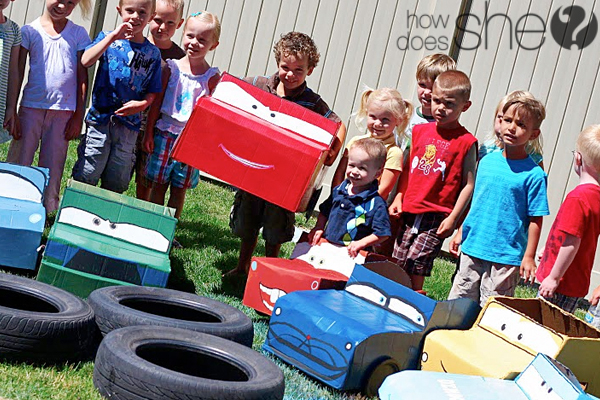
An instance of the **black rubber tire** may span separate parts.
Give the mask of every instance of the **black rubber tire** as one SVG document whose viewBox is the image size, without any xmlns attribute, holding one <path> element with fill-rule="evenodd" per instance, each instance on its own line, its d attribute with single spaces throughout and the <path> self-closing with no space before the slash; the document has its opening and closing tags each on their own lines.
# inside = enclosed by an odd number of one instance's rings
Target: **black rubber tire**
<svg viewBox="0 0 600 400">
<path fill-rule="evenodd" d="M 216 336 L 177 328 L 144 326 L 117 329 L 106 335 L 98 350 L 94 366 L 93 381 L 100 394 L 107 398 L 119 400 L 161 400 L 165 399 L 180 400 L 235 400 L 282 399 L 284 394 L 284 377 L 282 372 L 274 363 L 255 351 L 244 346 Z"/>
<path fill-rule="evenodd" d="M 0 273 L 0 359 L 38 363 L 53 363 L 91 358 L 99 336 L 91 307 L 82 299 L 62 289 L 24 277 Z"/>
<path fill-rule="evenodd" d="M 115 329 L 138 325 L 151 325 L 173 327 L 211 334 L 251 347 L 254 334 L 252 320 L 241 311 L 236 308 L 215 300 L 189 293 L 167 289 L 150 287 L 134 286 L 112 286 L 95 290 L 88 296 L 88 301 L 95 313 L 97 326 L 104 335 Z"/>
<path fill-rule="evenodd" d="M 396 361 L 392 359 L 387 359 L 377 365 L 370 374 L 365 385 L 363 389 L 364 394 L 368 397 L 377 397 L 379 389 L 386 377 L 400 371 L 400 367 Z"/>
</svg>

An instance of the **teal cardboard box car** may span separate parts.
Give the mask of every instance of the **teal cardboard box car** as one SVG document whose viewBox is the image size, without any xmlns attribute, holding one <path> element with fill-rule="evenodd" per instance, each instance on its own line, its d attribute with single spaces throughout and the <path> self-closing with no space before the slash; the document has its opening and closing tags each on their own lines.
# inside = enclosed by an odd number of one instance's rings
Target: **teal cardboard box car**
<svg viewBox="0 0 600 400">
<path fill-rule="evenodd" d="M 35 270 L 38 257 L 38 249 L 40 245 L 45 222 L 46 213 L 43 205 L 44 191 L 49 180 L 48 169 L 36 167 L 22 166 L 6 163 L 0 163 L 0 265 L 17 268 Z"/>
<path fill-rule="evenodd" d="M 169 252 L 173 238 L 176 224 L 173 209 L 150 203 L 71 180 L 63 195 L 55 223 L 51 229 L 37 279 L 62 288 L 84 298 L 97 288 L 114 285 L 137 285 L 161 287 L 166 286 L 170 270 Z"/>
</svg>

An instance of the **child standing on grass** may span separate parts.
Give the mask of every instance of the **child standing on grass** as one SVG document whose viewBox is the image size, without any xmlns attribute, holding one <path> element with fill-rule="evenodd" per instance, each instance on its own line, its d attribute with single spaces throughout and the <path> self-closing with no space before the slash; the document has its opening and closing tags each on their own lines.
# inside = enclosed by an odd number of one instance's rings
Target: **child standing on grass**
<svg viewBox="0 0 600 400">
<path fill-rule="evenodd" d="M 40 146 L 39 166 L 50 168 L 50 177 L 44 198 L 44 205 L 48 213 L 58 209 L 60 187 L 69 141 L 77 137 L 81 132 L 85 108 L 85 99 L 88 81 L 87 71 L 80 61 L 85 48 L 91 42 L 88 34 L 84 28 L 71 22 L 68 18 L 77 5 L 81 5 L 83 15 L 87 16 L 91 8 L 91 0 L 75 0 L 66 2 L 59 0 L 46 0 L 45 8 L 42 16 L 22 28 L 22 43 L 19 56 L 18 77 L 16 86 L 19 90 L 22 83 L 28 54 L 30 67 L 27 84 L 24 88 L 18 115 L 20 129 L 16 129 L 8 154 L 8 161 L 28 166 L 32 164 L 36 151 Z"/>
<path fill-rule="evenodd" d="M 470 199 L 473 189 L 476 163 L 477 141 L 459 122 L 460 115 L 470 107 L 471 84 L 469 79 L 462 71 L 450 70 L 439 75 L 433 85 L 432 100 L 432 112 L 436 122 L 418 125 L 413 128 L 409 163 L 408 184 L 405 193 L 399 192 L 390 207 L 390 215 L 402 217 L 393 255 L 398 264 L 405 269 L 411 278 L 413 290 L 421 290 L 426 276 L 430 276 L 435 257 L 439 254 L 444 239 L 452 234 Z"/>
<path fill-rule="evenodd" d="M 356 119 L 357 126 L 361 127 L 362 123 L 366 118 L 367 134 L 352 138 L 346 147 L 334 175 L 332 187 L 338 186 L 347 174 L 346 168 L 348 161 L 348 150 L 355 141 L 364 138 L 371 137 L 381 141 L 385 146 L 387 150 L 385 165 L 379 180 L 379 194 L 386 200 L 402 171 L 402 152 L 396 144 L 395 130 L 403 135 L 413 110 L 412 104 L 403 98 L 397 90 L 388 88 L 375 89 L 368 89 L 362 93 L 360 107 Z"/>
<path fill-rule="evenodd" d="M 512 100 L 504 105 L 500 132 L 504 147 L 503 152 L 493 152 L 485 156 L 479 163 L 472 205 L 463 225 L 462 253 L 460 260 L 460 266 L 449 295 L 449 299 L 467 297 L 483 305 L 489 296 L 500 295 L 513 296 L 520 275 L 527 281 L 534 281 L 536 267 L 535 254 L 540 234 L 543 216 L 549 214 L 546 192 L 546 174 L 532 159 L 527 152 L 529 142 L 537 140 L 540 134 L 540 126 L 545 116 L 545 107 L 535 98 L 526 97 Z"/>
<path fill-rule="evenodd" d="M 245 80 L 270 93 L 299 104 L 336 122 L 340 122 L 339 118 L 329 107 L 318 94 L 307 87 L 306 78 L 311 75 L 319 60 L 320 55 L 315 43 L 308 35 L 298 32 L 289 32 L 281 37 L 273 49 L 279 72 L 269 77 L 250 77 Z M 237 267 L 227 273 L 230 275 L 247 274 L 253 253 L 256 247 L 260 228 L 262 227 L 267 257 L 277 257 L 282 244 L 293 239 L 295 218 L 293 213 L 239 189 L 236 194 L 230 217 L 230 226 L 234 234 L 242 239 Z M 333 164 L 345 140 L 346 130 L 342 123 L 325 162 L 326 167 Z"/>
<path fill-rule="evenodd" d="M 600 229 L 600 124 L 586 127 L 579 135 L 574 156 L 573 167 L 579 178 L 579 183 L 567 196 L 560 208 L 550 231 L 541 262 L 535 276 L 541 283 L 538 294 L 570 313 L 574 313 L 580 299 L 587 295 Z"/>
<path fill-rule="evenodd" d="M 177 60 L 183 58 L 186 54 L 183 49 L 176 44 L 171 39 L 184 21 L 182 17 L 184 5 L 184 0 L 157 0 L 156 5 L 156 14 L 149 24 L 149 30 L 150 34 L 149 41 L 159 48 L 162 60 L 161 67 L 163 71 L 167 67 L 166 60 L 170 59 Z M 137 137 L 136 150 L 135 174 L 136 190 L 136 197 L 142 200 L 149 201 L 152 184 L 144 175 L 144 171 L 146 166 L 148 155 L 143 149 L 143 139 L 146 131 L 147 121 L 147 109 L 143 114 L 142 126 Z"/>
<path fill-rule="evenodd" d="M 175 217 L 179 219 L 183 207 L 186 191 L 197 186 L 199 179 L 199 170 L 174 160 L 169 156 L 175 141 L 184 128 L 199 97 L 207 95 L 213 90 L 220 77 L 218 68 L 210 66 L 204 57 L 218 46 L 221 28 L 218 18 L 213 14 L 205 11 L 192 14 L 187 20 L 184 29 L 183 46 L 187 55 L 180 60 L 167 60 L 168 67 L 163 72 L 163 92 L 158 96 L 149 113 L 147 129 L 144 139 L 144 149 L 149 155 L 144 174 L 152 183 L 151 202 L 164 205 L 166 192 L 170 185 L 170 195 L 168 206 L 176 209 Z"/>
<path fill-rule="evenodd" d="M 86 118 L 87 130 L 78 147 L 78 158 L 73 169 L 73 179 L 95 186 L 101 178 L 101 187 L 121 194 L 128 188 L 135 160 L 135 146 L 141 123 L 141 112 L 150 106 L 156 96 L 161 90 L 161 58 L 159 49 L 148 41 L 143 35 L 143 31 L 155 13 L 155 0 L 120 0 L 117 9 L 123 21 L 113 32 L 101 32 L 81 57 L 83 65 L 88 67 L 100 60 L 93 89 L 91 106 Z"/>
<path fill-rule="evenodd" d="M 339 185 L 335 187 L 327 200 L 321 204 L 320 211 L 316 224 L 309 234 L 309 241 L 312 245 L 316 245 L 322 237 L 332 243 L 347 245 L 349 256 L 356 257 L 359 252 L 385 240 L 391 235 L 387 204 L 378 191 L 378 179 L 384 172 L 388 151 L 382 140 L 372 137 L 364 137 L 351 142 L 345 156 L 346 160 L 346 179 Z"/>
<path fill-rule="evenodd" d="M 20 88 L 16 84 L 19 79 L 18 66 L 19 51 L 21 43 L 21 33 L 18 25 L 13 21 L 4 15 L 4 11 L 10 4 L 13 0 L 0 0 L 0 38 L 2 41 L 0 60 L 0 144 L 10 140 L 10 136 L 14 136 L 16 127 L 16 107 L 18 95 Z"/>
</svg>

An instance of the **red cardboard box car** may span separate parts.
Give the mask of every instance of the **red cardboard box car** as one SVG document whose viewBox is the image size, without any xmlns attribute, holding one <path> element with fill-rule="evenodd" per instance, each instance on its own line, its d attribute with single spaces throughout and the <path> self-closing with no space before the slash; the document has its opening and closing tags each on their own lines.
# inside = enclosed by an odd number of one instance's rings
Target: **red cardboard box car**
<svg viewBox="0 0 600 400">
<path fill-rule="evenodd" d="M 317 179 L 340 124 L 332 121 L 299 105 L 264 91 L 246 82 L 224 73 L 213 94 L 199 99 L 185 128 L 174 147 L 172 157 L 237 187 L 291 211 L 304 211 L 314 190 Z"/>
<path fill-rule="evenodd" d="M 280 297 L 295 291 L 308 290 L 343 289 L 356 264 L 364 264 L 367 268 L 387 277 L 394 281 L 410 287 L 410 279 L 401 268 L 384 257 L 372 253 L 362 252 L 354 260 L 349 256 L 346 247 L 334 245 L 323 241 L 319 245 L 310 247 L 307 243 L 299 243 L 291 257 L 298 257 L 290 259 L 259 257 L 253 257 L 247 280 L 243 300 L 243 304 L 267 315 L 271 315 L 275 303 Z M 303 244 L 308 247 L 302 249 Z"/>
</svg>

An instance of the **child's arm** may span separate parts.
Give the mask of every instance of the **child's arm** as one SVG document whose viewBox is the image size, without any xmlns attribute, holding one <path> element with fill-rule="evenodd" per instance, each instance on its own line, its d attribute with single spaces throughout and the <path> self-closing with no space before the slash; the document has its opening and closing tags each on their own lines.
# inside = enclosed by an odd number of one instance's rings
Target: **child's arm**
<svg viewBox="0 0 600 400">
<path fill-rule="evenodd" d="M 17 140 L 21 138 L 20 125 L 17 116 L 17 107 L 18 99 L 24 76 L 25 68 L 28 52 L 29 51 L 22 46 L 12 46 L 9 65 L 8 97 L 4 126 L 12 137 Z"/>
<path fill-rule="evenodd" d="M 76 109 L 67 124 L 65 132 L 65 139 L 69 141 L 76 138 L 81 131 L 85 112 L 85 104 L 88 82 L 88 76 L 87 69 L 81 62 L 81 58 L 84 52 L 80 50 L 77 54 L 78 63 L 77 64 L 77 98 Z"/>
<path fill-rule="evenodd" d="M 537 267 L 535 261 L 535 253 L 538 245 L 541 232 L 543 217 L 539 216 L 534 217 L 529 217 L 530 220 L 528 230 L 528 238 L 525 253 L 520 268 L 520 274 L 526 282 L 530 281 L 532 284 L 535 280 L 535 274 Z"/>
<path fill-rule="evenodd" d="M 331 149 L 329 151 L 324 163 L 325 166 L 331 166 L 335 161 L 342 147 L 345 142 L 346 136 L 346 127 L 342 122 L 336 134 L 336 138 L 334 138 Z"/>
<path fill-rule="evenodd" d="M 539 294 L 543 297 L 552 297 L 562 278 L 574 259 L 579 249 L 582 239 L 565 232 L 565 236 L 557 255 L 555 262 L 549 275 L 544 279 L 539 288 Z"/>
<path fill-rule="evenodd" d="M 442 221 L 436 233 L 440 237 L 445 238 L 451 235 L 456 227 L 457 223 L 469 204 L 473 192 L 477 159 L 477 148 L 476 144 L 473 144 L 466 156 L 463 162 L 463 171 L 462 184 L 463 184 L 456 203 L 450 215 Z"/>
<path fill-rule="evenodd" d="M 348 246 L 348 254 L 353 258 L 357 256 L 359 252 L 365 248 L 382 242 L 386 240 L 390 236 L 378 236 L 374 234 L 370 234 L 364 238 L 357 241 L 352 241 Z"/>
<path fill-rule="evenodd" d="M 402 171 L 400 170 L 388 169 L 384 169 L 380 181 L 378 191 L 379 195 L 383 198 L 387 200 L 387 199 L 391 192 Z"/>
<path fill-rule="evenodd" d="M 345 178 L 347 165 L 348 161 L 348 151 L 345 149 L 343 153 L 342 157 L 337 167 L 333 177 L 332 179 L 331 188 L 332 189 L 342 183 Z"/>
<path fill-rule="evenodd" d="M 402 172 L 399 177 L 397 193 L 392 203 L 389 207 L 388 211 L 391 218 L 399 218 L 402 212 L 402 207 L 403 197 L 408 185 L 408 161 L 410 158 L 410 150 L 406 149 L 404 152 L 406 156 L 403 157 L 403 165 Z M 407 151 L 409 155 L 406 155 Z"/>
<path fill-rule="evenodd" d="M 315 226 L 310 232 L 308 236 L 308 241 L 312 246 L 317 245 L 323 234 L 324 229 L 328 219 L 323 213 L 319 213 Z"/>
<path fill-rule="evenodd" d="M 600 286 L 599 286 L 595 288 L 592 294 L 592 296 L 590 300 L 590 303 L 595 306 L 597 305 L 600 299 Z"/>
<path fill-rule="evenodd" d="M 120 25 L 114 30 L 106 35 L 104 38 L 97 43 L 86 50 L 83 54 L 81 61 L 83 66 L 87 68 L 95 64 L 114 41 L 121 39 L 127 39 L 131 37 L 132 25 L 127 22 Z"/>
<path fill-rule="evenodd" d="M 143 100 L 131 100 L 125 103 L 122 107 L 115 111 L 115 115 L 124 117 L 136 114 L 141 112 L 148 108 L 153 103 L 156 98 L 160 93 L 147 93 Z"/>
<path fill-rule="evenodd" d="M 154 128 L 157 120 L 160 115 L 160 111 L 163 101 L 166 89 L 167 88 L 171 72 L 170 67 L 162 68 L 161 78 L 162 82 L 162 89 L 160 93 L 158 93 L 155 99 L 152 103 L 148 112 L 145 131 L 142 145 L 145 152 L 149 154 L 153 152 L 154 144 Z"/>
</svg>

